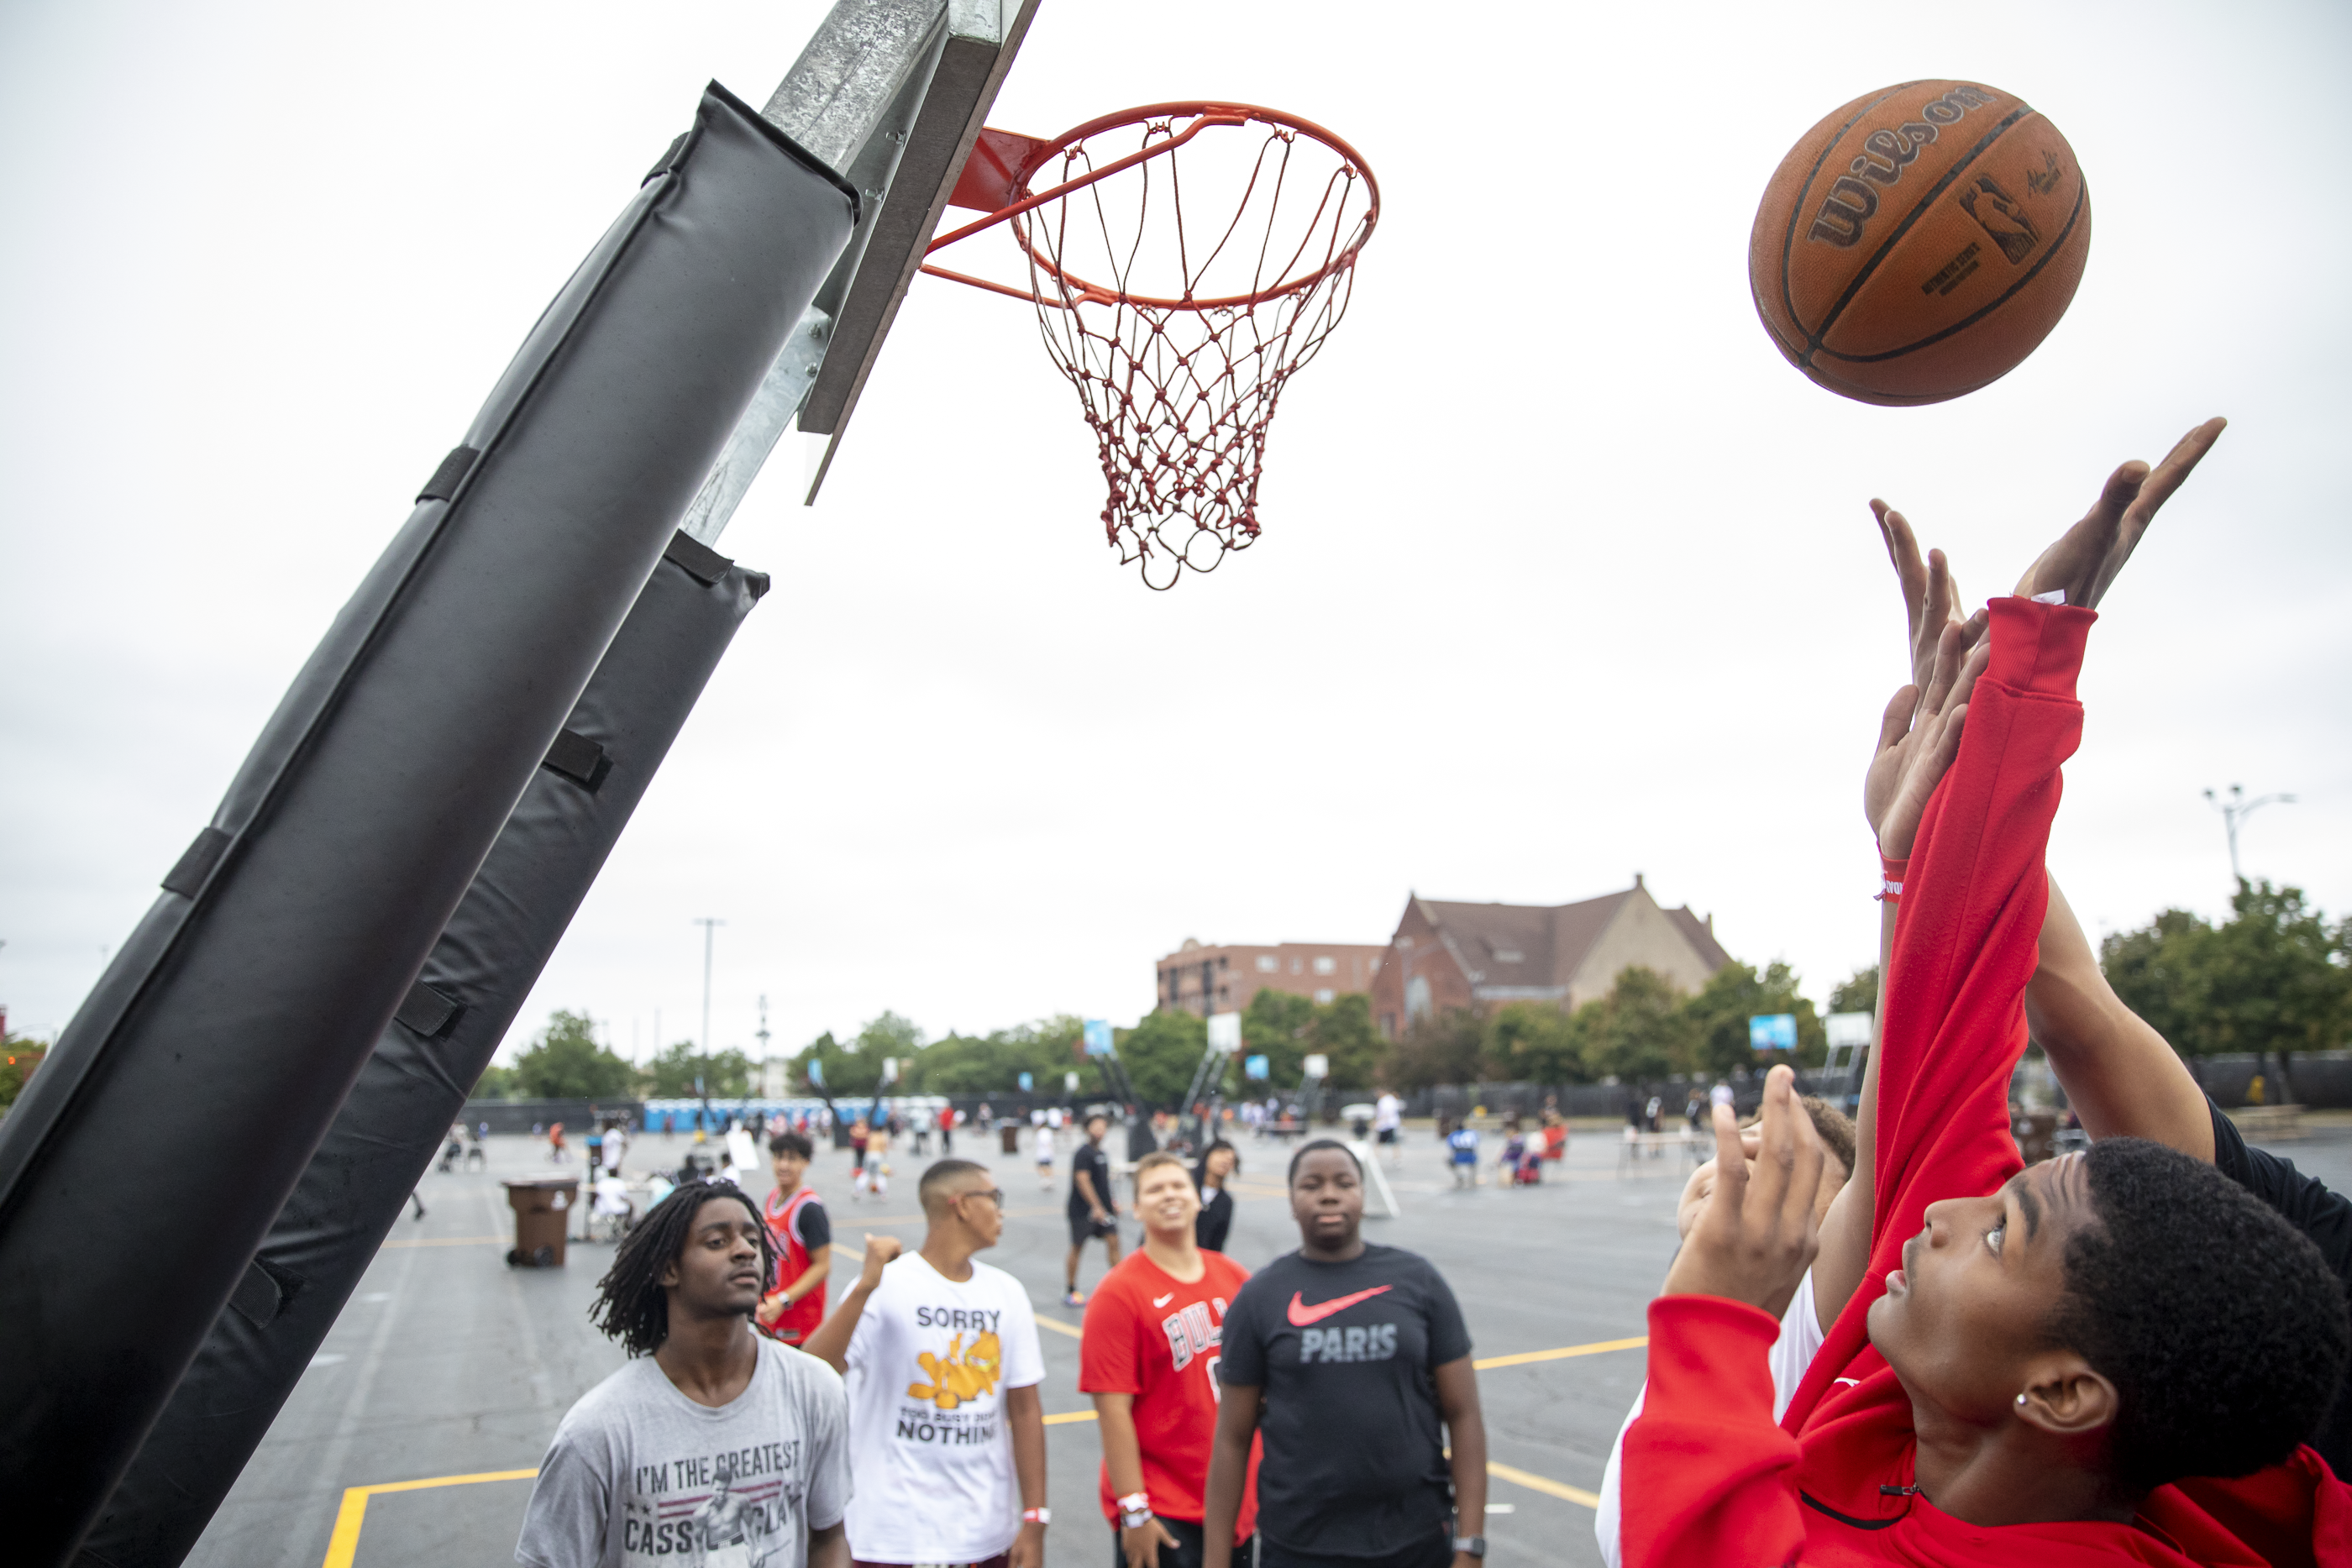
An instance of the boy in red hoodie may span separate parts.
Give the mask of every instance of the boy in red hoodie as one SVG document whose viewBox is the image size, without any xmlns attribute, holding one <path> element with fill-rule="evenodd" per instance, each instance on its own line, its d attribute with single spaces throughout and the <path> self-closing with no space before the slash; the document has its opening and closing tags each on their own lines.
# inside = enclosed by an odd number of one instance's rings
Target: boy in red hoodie
<svg viewBox="0 0 2352 1568">
<path fill-rule="evenodd" d="M 2117 471 L 2097 507 L 2031 568 L 2016 597 L 1943 635 L 1933 678 L 1890 706 L 1870 785 L 1889 894 L 1885 1009 L 1862 1107 L 1854 1176 L 1820 1230 L 1816 1289 L 1846 1303 L 1779 1427 L 1764 1354 L 1817 1243 L 1812 1212 L 1822 1155 L 1783 1070 L 1767 1083 L 1763 1157 L 1748 1178 L 1729 1119 L 1718 1113 L 1719 1175 L 1707 1208 L 1653 1306 L 1647 1406 L 1625 1437 L 1622 1542 L 1627 1564 L 1779 1564 L 2310 1563 L 2352 1563 L 2352 1498 L 2299 1439 L 2317 1425 L 2352 1344 L 2341 1292 L 2309 1243 L 2210 1166 L 2156 1145 L 2125 1138 L 2022 1172 L 2007 1129 L 2006 1082 L 2026 1040 L 2021 1001 L 2048 894 L 2042 862 L 2063 762 L 2080 737 L 2074 679 L 2095 605 L 2160 503 L 2220 434 L 2219 421 L 2190 433 L 2153 484 L 2140 464 Z"/>
</svg>

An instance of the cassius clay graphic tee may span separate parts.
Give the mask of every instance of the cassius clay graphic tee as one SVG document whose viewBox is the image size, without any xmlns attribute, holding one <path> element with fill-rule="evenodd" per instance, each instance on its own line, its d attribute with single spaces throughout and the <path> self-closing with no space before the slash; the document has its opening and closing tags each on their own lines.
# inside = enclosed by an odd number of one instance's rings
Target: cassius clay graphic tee
<svg viewBox="0 0 2352 1568">
<path fill-rule="evenodd" d="M 1202 1251 L 1202 1275 L 1190 1283 L 1175 1280 L 1139 1249 L 1110 1271 L 1087 1304 L 1080 1353 L 1080 1392 L 1129 1395 L 1146 1493 L 1157 1516 L 1198 1524 L 1205 1515 L 1205 1487 L 1222 1388 L 1216 1381 L 1224 1319 L 1248 1274 L 1241 1266 L 1215 1251 Z M 1255 1530 L 1257 1447 L 1254 1445 L 1236 1526 L 1235 1542 L 1245 1541 Z M 1116 1522 L 1118 1512 L 1107 1464 L 1099 1465 L 1098 1493 L 1106 1519 Z"/>
<path fill-rule="evenodd" d="M 806 1568 L 808 1533 L 841 1523 L 851 1490 L 847 1427 L 842 1380 L 825 1363 L 763 1338 L 758 1364 L 745 1391 L 723 1407 L 706 1407 L 682 1395 L 650 1356 L 631 1361 L 581 1398 L 563 1417 L 539 1472 L 514 1557 L 529 1568 Z"/>
<path fill-rule="evenodd" d="M 1455 1298 L 1435 1268 L 1415 1253 L 1369 1244 L 1360 1257 L 1344 1263 L 1312 1262 L 1293 1251 L 1276 1260 L 1244 1283 L 1224 1321 L 1218 1374 L 1223 1385 L 1263 1389 L 1263 1458 L 1258 1479 L 1259 1531 L 1266 1539 L 1299 1553 L 1373 1558 L 1396 1552 L 1419 1536 L 1449 1528 L 1451 1494 L 1433 1369 L 1467 1355 L 1472 1345 Z"/>
<path fill-rule="evenodd" d="M 847 1511 L 847 1538 L 855 1559 L 874 1563 L 978 1563 L 1007 1550 L 1019 1533 L 1021 1507 L 1005 1409 L 1005 1392 L 1042 1382 L 1044 1368 L 1034 1312 L 1024 1291 L 1012 1276 L 975 1259 L 966 1281 L 948 1281 L 919 1253 L 906 1253 L 887 1265 L 853 1333 L 845 1362 L 852 1454 L 858 1490 Z"/>
</svg>

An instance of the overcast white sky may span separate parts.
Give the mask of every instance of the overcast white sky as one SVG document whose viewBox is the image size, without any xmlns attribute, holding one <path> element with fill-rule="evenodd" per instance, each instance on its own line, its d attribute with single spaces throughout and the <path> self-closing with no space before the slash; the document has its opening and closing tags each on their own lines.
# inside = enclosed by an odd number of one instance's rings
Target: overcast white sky
<svg viewBox="0 0 2352 1568">
<path fill-rule="evenodd" d="M 1076 406 L 1019 303 L 919 279 L 817 509 L 801 508 L 798 453 L 780 454 L 723 543 L 774 579 L 520 1021 L 510 1049 L 559 1005 L 590 1009 L 625 1053 L 699 1031 L 702 915 L 719 916 L 713 1040 L 748 1048 L 763 993 L 780 1051 L 893 1008 L 936 1034 L 1068 1011 L 1129 1020 L 1151 1004 L 1152 960 L 1181 941 L 1384 940 L 1407 896 L 1556 903 L 1621 888 L 1638 868 L 1660 899 L 1709 912 L 1736 956 L 1793 961 L 1814 996 L 1873 955 L 1874 866 L 1857 789 L 1879 709 L 1902 675 L 1899 611 L 1864 501 L 1884 493 L 1951 552 L 1974 598 L 2003 588 L 2110 471 L 2217 412 L 2234 424 L 2111 596 L 2084 683 L 2090 721 L 2052 850 L 2055 873 L 2097 929 L 2138 924 L 2167 904 L 2220 914 L 2231 890 L 2222 830 L 2200 789 L 2294 791 L 2246 831 L 2246 868 L 2352 906 L 2352 543 L 2342 477 L 2352 325 L 2342 142 L 2352 14 L 2333 4 L 1631 6 L 1045 2 L 992 122 L 1042 135 L 1128 104 L 1210 96 L 1286 107 L 1349 136 L 1377 172 L 1387 204 L 1346 324 L 1283 402 L 1262 496 L 1263 542 L 1214 575 L 1154 596 L 1100 542 L 1101 479 Z M 763 101 L 823 13 L 819 3 L 13 4 L 0 8 L 0 136 L 13 185 L 0 276 L 0 997 L 18 1030 L 59 1029 L 216 800 L 268 713 L 550 297 L 688 115 L 707 78 Z M 1779 360 L 1748 300 L 1744 247 L 1765 178 L 1810 123 L 1866 89 L 1931 75 L 1985 80 L 2027 97 L 2072 140 L 2097 214 L 2087 274 L 2068 318 L 2024 368 L 1955 404 L 1882 411 L 1818 392 Z"/>
</svg>

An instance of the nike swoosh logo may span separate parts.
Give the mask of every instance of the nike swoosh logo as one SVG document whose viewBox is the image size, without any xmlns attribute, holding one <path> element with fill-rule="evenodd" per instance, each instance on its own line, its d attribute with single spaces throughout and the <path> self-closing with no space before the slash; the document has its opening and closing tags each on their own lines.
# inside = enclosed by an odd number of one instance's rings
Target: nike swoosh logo
<svg viewBox="0 0 2352 1568">
<path fill-rule="evenodd" d="M 1173 1292 L 1170 1292 L 1153 1300 L 1151 1304 L 1155 1309 L 1163 1307 L 1173 1299 Z"/>
<path fill-rule="evenodd" d="M 1292 1326 L 1306 1327 L 1370 1298 L 1388 1291 L 1393 1287 L 1384 1285 L 1350 1293 L 1311 1306 L 1303 1303 L 1300 1292 L 1296 1291 L 1286 1310 L 1287 1320 Z"/>
</svg>

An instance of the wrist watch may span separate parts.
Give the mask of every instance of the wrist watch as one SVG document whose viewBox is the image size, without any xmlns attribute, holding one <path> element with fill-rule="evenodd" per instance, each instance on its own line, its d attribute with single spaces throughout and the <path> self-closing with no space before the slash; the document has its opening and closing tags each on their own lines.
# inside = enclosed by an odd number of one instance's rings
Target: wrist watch
<svg viewBox="0 0 2352 1568">
<path fill-rule="evenodd" d="M 1486 1554 L 1486 1540 L 1482 1536 L 1454 1537 L 1452 1541 L 1453 1551 L 1457 1554 L 1466 1554 L 1475 1558 L 1483 1560 Z"/>
</svg>

